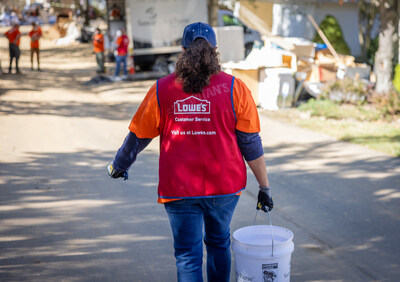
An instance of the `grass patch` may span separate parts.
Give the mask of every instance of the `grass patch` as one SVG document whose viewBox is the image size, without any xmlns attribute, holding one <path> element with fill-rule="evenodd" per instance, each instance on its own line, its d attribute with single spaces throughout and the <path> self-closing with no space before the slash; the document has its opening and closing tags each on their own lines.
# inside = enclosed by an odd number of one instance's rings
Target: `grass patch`
<svg viewBox="0 0 400 282">
<path fill-rule="evenodd" d="M 339 140 L 353 143 L 365 146 L 369 148 L 389 154 L 395 157 L 400 157 L 400 121 L 395 119 L 375 121 L 375 117 L 376 113 L 372 110 L 368 111 L 368 108 L 360 108 L 357 106 L 341 105 L 326 103 L 320 103 L 309 106 L 308 103 L 301 106 L 301 110 L 293 108 L 271 112 L 264 111 L 263 114 L 272 118 L 281 120 L 315 131 L 334 137 Z"/>
<path fill-rule="evenodd" d="M 295 109 L 280 110 L 270 115 L 274 118 L 278 118 L 305 128 L 323 133 L 343 141 L 359 144 L 378 151 L 384 152 L 396 157 L 400 157 L 400 93 L 393 90 L 383 94 L 374 93 L 367 84 L 357 79 L 346 78 L 327 85 L 318 99 L 312 99 Z"/>
<path fill-rule="evenodd" d="M 300 126 L 311 130 L 320 132 L 336 138 L 339 140 L 362 145 L 372 149 L 386 153 L 396 157 L 400 157 L 400 127 L 393 124 L 382 122 L 362 122 L 354 120 L 336 120 L 316 118 L 302 119 L 295 121 L 295 123 Z"/>
<path fill-rule="evenodd" d="M 311 116 L 323 116 L 329 119 L 353 119 L 361 121 L 376 121 L 382 119 L 384 115 L 381 110 L 379 110 L 372 106 L 366 105 L 361 105 L 339 104 L 334 102 L 330 100 L 316 100 L 312 99 L 305 103 L 301 104 L 298 109 L 299 111 L 306 112 L 310 112 Z"/>
</svg>

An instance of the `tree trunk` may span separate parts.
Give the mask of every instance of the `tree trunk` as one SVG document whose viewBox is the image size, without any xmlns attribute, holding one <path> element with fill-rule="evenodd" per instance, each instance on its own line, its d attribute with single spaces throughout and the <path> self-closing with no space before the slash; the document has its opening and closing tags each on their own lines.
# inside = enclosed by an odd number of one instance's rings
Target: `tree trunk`
<svg viewBox="0 0 400 282">
<path fill-rule="evenodd" d="M 84 25 L 87 26 L 91 25 L 89 24 L 90 18 L 89 13 L 90 1 L 88 0 L 86 0 L 86 4 L 85 17 L 85 21 Z"/>
<path fill-rule="evenodd" d="M 378 4 L 379 6 L 378 0 L 359 0 L 358 3 L 358 15 L 359 35 L 359 39 L 361 47 L 362 55 L 362 59 L 367 59 L 368 48 L 369 48 L 371 41 L 371 34 L 372 28 L 374 24 L 378 10 Z"/>
<path fill-rule="evenodd" d="M 400 0 L 398 0 L 397 3 L 397 15 L 398 31 L 398 35 L 397 39 L 398 45 L 398 64 L 400 64 Z"/>
<path fill-rule="evenodd" d="M 371 43 L 372 38 L 371 37 L 371 32 L 373 28 L 377 14 L 377 5 L 376 7 L 377 0 L 370 0 L 370 2 L 368 6 L 368 13 L 369 17 L 367 19 L 366 32 L 365 41 L 364 41 L 366 53 L 367 53 L 367 50 Z"/>
<path fill-rule="evenodd" d="M 395 32 L 396 30 L 395 26 L 397 17 L 396 13 L 397 9 L 397 0 L 388 0 L 384 1 L 382 0 L 380 4 L 380 19 L 381 23 L 379 37 L 379 47 L 375 57 L 375 69 L 377 80 L 375 89 L 377 93 L 387 93 L 392 87 L 392 62 L 394 47 Z"/>
<path fill-rule="evenodd" d="M 362 19 L 361 13 L 359 13 L 358 18 L 358 28 L 359 26 L 358 33 L 359 41 L 361 46 L 362 56 L 362 58 L 366 58 L 367 56 L 367 50 L 365 42 L 365 32 L 364 27 L 362 22 L 363 18 Z"/>
<path fill-rule="evenodd" d="M 213 26 L 217 26 L 218 8 L 218 0 L 209 0 L 207 1 L 208 5 L 208 20 L 210 25 Z"/>
</svg>

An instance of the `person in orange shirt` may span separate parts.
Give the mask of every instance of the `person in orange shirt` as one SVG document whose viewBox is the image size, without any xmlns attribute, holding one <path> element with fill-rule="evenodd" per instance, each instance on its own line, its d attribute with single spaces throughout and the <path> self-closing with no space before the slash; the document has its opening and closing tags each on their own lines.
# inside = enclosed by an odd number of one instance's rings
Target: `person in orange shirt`
<svg viewBox="0 0 400 282">
<path fill-rule="evenodd" d="M 20 37 L 21 35 L 19 29 L 19 24 L 15 23 L 12 28 L 5 33 L 5 36 L 8 38 L 9 42 L 10 63 L 9 68 L 9 73 L 11 73 L 12 67 L 12 62 L 15 57 L 16 60 L 16 73 L 21 73 L 18 66 L 18 63 L 20 55 L 20 51 L 19 47 L 20 41 Z"/>
<path fill-rule="evenodd" d="M 95 31 L 95 35 L 93 36 L 93 40 L 94 52 L 96 56 L 97 66 L 97 73 L 105 73 L 104 62 L 104 37 L 99 28 L 98 27 Z"/>
<path fill-rule="evenodd" d="M 113 4 L 113 6 L 111 8 L 110 14 L 110 18 L 114 20 L 120 20 L 121 18 L 120 8 L 115 4 Z"/>
<path fill-rule="evenodd" d="M 40 26 L 34 22 L 32 24 L 32 29 L 28 34 L 31 39 L 31 53 L 30 51 L 31 57 L 31 70 L 33 70 L 33 61 L 34 53 L 36 53 L 37 61 L 37 70 L 40 71 L 40 59 L 39 52 L 40 54 L 39 47 L 39 40 L 42 36 L 42 32 Z"/>
</svg>

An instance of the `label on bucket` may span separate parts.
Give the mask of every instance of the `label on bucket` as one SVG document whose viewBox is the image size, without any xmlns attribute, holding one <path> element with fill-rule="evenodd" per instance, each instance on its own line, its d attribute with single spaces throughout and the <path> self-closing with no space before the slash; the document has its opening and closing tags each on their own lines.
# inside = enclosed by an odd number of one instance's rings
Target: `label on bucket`
<svg viewBox="0 0 400 282">
<path fill-rule="evenodd" d="M 245 282 L 254 281 L 254 276 L 248 276 L 244 274 L 240 273 L 237 272 L 236 274 L 237 282 Z"/>
<path fill-rule="evenodd" d="M 263 282 L 271 282 L 275 281 L 277 277 L 278 263 L 274 263 L 270 264 L 262 264 L 263 278 Z"/>
</svg>

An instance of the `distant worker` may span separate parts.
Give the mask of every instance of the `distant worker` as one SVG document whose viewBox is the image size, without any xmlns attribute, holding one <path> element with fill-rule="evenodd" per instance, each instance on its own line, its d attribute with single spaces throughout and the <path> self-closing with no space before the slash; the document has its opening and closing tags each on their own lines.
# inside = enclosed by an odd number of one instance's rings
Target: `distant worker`
<svg viewBox="0 0 400 282">
<path fill-rule="evenodd" d="M 114 4 L 113 5 L 111 8 L 110 14 L 110 18 L 114 20 L 120 20 L 121 18 L 120 7 L 119 9 L 118 5 Z"/>
<path fill-rule="evenodd" d="M 39 40 L 42 36 L 42 32 L 40 27 L 37 23 L 33 22 L 32 25 L 32 29 L 28 34 L 31 39 L 31 53 L 30 51 L 31 57 L 31 70 L 33 70 L 33 61 L 34 53 L 36 53 L 37 61 L 37 70 L 40 71 L 40 57 L 39 44 Z"/>
<path fill-rule="evenodd" d="M 9 73 L 11 73 L 12 69 L 12 62 L 15 57 L 16 60 L 16 73 L 21 73 L 18 66 L 18 63 L 20 55 L 20 51 L 19 47 L 21 34 L 20 33 L 19 29 L 19 25 L 18 23 L 14 23 L 13 27 L 4 34 L 8 38 L 9 42 L 9 50 L 10 58 Z"/>
<path fill-rule="evenodd" d="M 117 39 L 116 42 L 117 47 L 116 66 L 115 75 L 113 76 L 117 77 L 119 75 L 121 62 L 122 62 L 123 66 L 123 73 L 126 78 L 127 74 L 127 60 L 128 50 L 129 40 L 126 34 L 124 29 L 121 29 L 116 32 Z"/>
<path fill-rule="evenodd" d="M 104 37 L 99 28 L 98 27 L 95 31 L 95 36 L 94 34 L 93 40 L 94 52 L 96 56 L 97 65 L 97 69 L 96 72 L 99 73 L 105 73 L 104 62 L 105 64 L 104 49 Z"/>
</svg>

